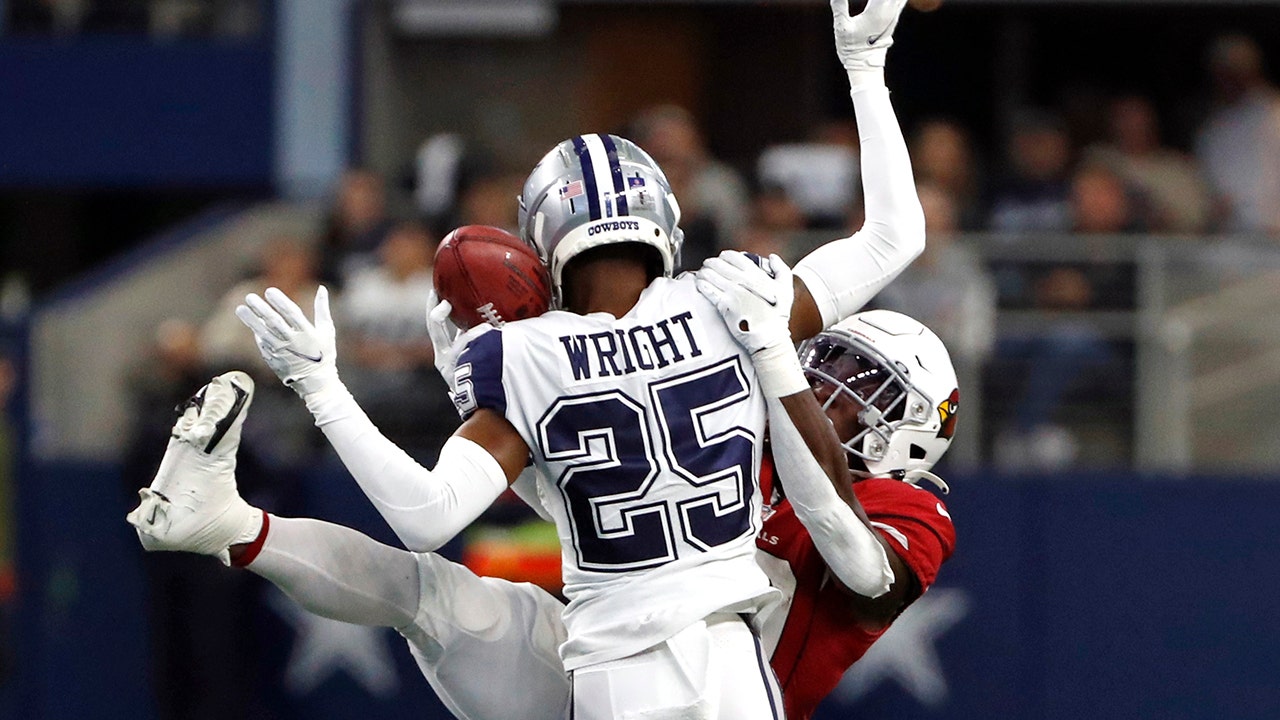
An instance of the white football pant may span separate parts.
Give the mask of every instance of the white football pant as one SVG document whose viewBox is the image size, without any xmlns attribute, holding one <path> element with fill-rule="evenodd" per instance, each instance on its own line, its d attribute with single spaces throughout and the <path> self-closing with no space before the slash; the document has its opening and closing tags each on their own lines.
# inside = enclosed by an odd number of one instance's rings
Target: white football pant
<svg viewBox="0 0 1280 720">
<path fill-rule="evenodd" d="M 571 720 L 780 720 L 784 713 L 776 678 L 751 628 L 737 614 L 715 614 L 689 627 L 663 643 L 632 656 L 574 670 Z"/>
</svg>

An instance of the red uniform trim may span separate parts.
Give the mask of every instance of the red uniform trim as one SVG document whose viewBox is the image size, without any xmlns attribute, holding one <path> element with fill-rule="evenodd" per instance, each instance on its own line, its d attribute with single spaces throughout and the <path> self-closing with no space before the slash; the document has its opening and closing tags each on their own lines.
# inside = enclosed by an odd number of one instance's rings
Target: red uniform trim
<svg viewBox="0 0 1280 720">
<path fill-rule="evenodd" d="M 262 511 L 263 521 L 261 529 L 258 535 L 237 558 L 233 559 L 231 563 L 232 567 L 246 567 L 256 559 L 265 544 L 269 529 L 269 515 L 264 511 Z"/>
</svg>

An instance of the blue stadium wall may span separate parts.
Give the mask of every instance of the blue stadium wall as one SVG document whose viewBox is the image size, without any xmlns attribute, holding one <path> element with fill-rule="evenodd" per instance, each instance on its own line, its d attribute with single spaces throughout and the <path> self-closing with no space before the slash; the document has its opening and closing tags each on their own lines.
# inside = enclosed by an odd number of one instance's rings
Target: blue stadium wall
<svg viewBox="0 0 1280 720">
<path fill-rule="evenodd" d="M 247 41 L 149 42 L 135 38 L 106 36 L 57 41 L 5 37 L 0 44 L 0 185 L 27 187 L 108 187 L 133 186 L 206 187 L 263 187 L 271 184 L 273 167 L 273 48 L 269 32 Z"/>
<path fill-rule="evenodd" d="M 1280 718 L 1280 685 L 1275 678 L 1280 625 L 1270 603 L 1280 592 L 1275 511 L 1280 505 L 1280 483 L 1273 479 L 1196 479 L 1156 482 L 1126 474 L 1029 479 L 953 474 L 949 506 L 958 528 L 958 550 L 925 600 L 931 603 L 857 687 L 843 686 L 820 710 L 817 718 L 1087 718 L 1266 719 Z M 0 712 L 16 718 L 150 718 L 149 616 L 144 593 L 144 557 L 123 517 L 133 502 L 113 465 L 33 464 L 25 469 L 19 493 L 21 590 L 15 622 L 17 673 L 0 692 Z M 260 681 L 272 717 L 316 720 L 370 716 L 393 719 L 448 717 L 414 666 L 403 642 L 389 630 L 376 633 L 376 650 L 396 666 L 393 685 L 373 686 L 338 657 L 319 662 L 301 685 L 288 678 L 310 638 L 265 586 L 252 622 L 260 642 Z M 307 473 L 293 510 L 365 529 L 389 542 L 392 537 L 349 477 L 333 463 Z M 518 686 L 495 685 L 494 692 L 519 692 Z"/>
</svg>

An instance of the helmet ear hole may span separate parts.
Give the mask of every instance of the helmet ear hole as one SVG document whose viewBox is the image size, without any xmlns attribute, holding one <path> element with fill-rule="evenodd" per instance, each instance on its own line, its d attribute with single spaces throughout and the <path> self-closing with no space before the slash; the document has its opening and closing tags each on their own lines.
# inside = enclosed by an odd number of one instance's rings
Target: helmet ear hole
<svg viewBox="0 0 1280 720">
<path fill-rule="evenodd" d="M 909 449 L 909 457 L 914 460 L 924 460 L 927 456 L 927 451 L 920 445 L 912 443 Z"/>
</svg>

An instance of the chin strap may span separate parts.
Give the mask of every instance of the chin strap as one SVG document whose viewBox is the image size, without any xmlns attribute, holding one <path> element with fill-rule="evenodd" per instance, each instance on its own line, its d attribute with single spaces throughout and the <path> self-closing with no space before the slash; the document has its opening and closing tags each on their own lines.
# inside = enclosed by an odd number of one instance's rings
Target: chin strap
<svg viewBox="0 0 1280 720">
<path fill-rule="evenodd" d="M 944 494 L 949 494 L 950 490 L 948 484 L 939 476 L 929 471 L 916 469 L 908 471 L 904 470 L 898 470 L 888 473 L 887 477 L 905 482 L 910 484 L 919 486 L 921 480 L 926 480 L 937 487 Z M 862 471 L 850 470 L 851 474 L 859 478 L 884 477 L 886 476 Z"/>
<path fill-rule="evenodd" d="M 911 470 L 903 473 L 901 479 L 906 482 L 918 486 L 921 480 L 926 480 L 935 485 L 944 494 L 949 494 L 949 486 L 941 477 L 927 470 Z"/>
</svg>

